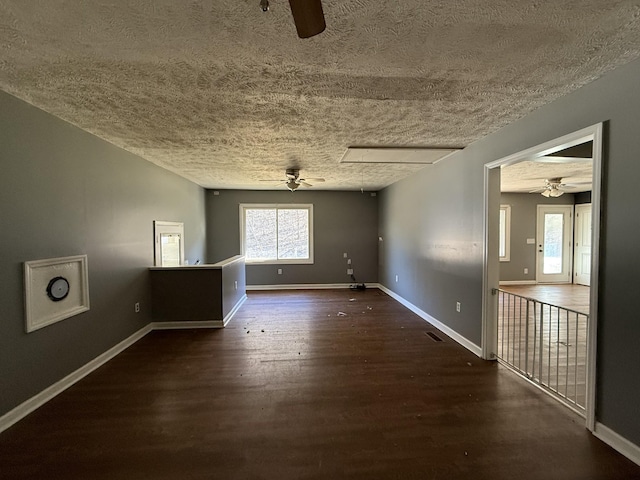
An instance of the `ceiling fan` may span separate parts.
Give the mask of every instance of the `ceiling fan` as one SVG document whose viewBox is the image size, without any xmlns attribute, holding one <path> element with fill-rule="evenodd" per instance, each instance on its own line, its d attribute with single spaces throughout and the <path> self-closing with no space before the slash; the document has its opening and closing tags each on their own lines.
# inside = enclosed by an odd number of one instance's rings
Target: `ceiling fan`
<svg viewBox="0 0 640 480">
<path fill-rule="evenodd" d="M 556 177 L 554 178 L 545 179 L 545 186 L 541 188 L 528 192 L 531 193 L 541 193 L 541 195 L 548 198 L 551 197 L 555 198 L 559 197 L 565 193 L 565 191 L 576 188 L 582 185 L 590 184 L 592 182 L 566 183 L 562 183 L 562 177 Z"/>
<path fill-rule="evenodd" d="M 299 173 L 299 169 L 290 168 L 285 171 L 285 179 L 279 180 L 260 180 L 266 182 L 273 182 L 275 181 L 280 182 L 275 186 L 286 185 L 289 190 L 293 192 L 298 189 L 300 185 L 307 187 L 312 187 L 313 185 L 307 182 L 323 182 L 326 180 L 323 178 L 300 178 Z"/>
<path fill-rule="evenodd" d="M 289 0 L 291 11 L 299 38 L 308 38 L 318 34 L 324 31 L 326 27 L 324 15 L 321 0 Z M 269 0 L 260 0 L 260 6 L 263 12 L 269 11 Z"/>
</svg>

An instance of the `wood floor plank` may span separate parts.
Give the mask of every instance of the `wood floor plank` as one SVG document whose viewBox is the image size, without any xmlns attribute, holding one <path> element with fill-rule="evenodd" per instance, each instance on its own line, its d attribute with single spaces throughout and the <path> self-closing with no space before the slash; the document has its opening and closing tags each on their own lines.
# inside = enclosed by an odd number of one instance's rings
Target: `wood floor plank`
<svg viewBox="0 0 640 480">
<path fill-rule="evenodd" d="M 225 330 L 155 331 L 14 426 L 0 435 L 0 478 L 183 479 L 561 479 L 640 479 L 640 468 L 586 432 L 582 420 L 496 363 L 482 361 L 378 290 L 336 291 L 250 292 L 248 300 Z M 437 342 L 425 333 L 432 332 L 444 341 Z"/>
</svg>

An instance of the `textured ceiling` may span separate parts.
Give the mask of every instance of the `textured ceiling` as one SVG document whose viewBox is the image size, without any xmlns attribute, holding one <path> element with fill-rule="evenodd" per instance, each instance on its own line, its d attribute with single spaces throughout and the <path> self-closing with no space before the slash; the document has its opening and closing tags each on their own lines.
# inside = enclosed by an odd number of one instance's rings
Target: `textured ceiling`
<svg viewBox="0 0 640 480">
<path fill-rule="evenodd" d="M 593 171 L 593 142 L 589 141 L 554 153 L 547 156 L 540 157 L 507 166 L 501 167 L 501 191 L 513 193 L 528 193 L 545 187 L 545 180 L 555 178 L 561 178 L 562 183 L 566 185 L 565 191 L 572 193 L 590 191 Z"/>
<path fill-rule="evenodd" d="M 640 1 L 614 1 L 462 0 L 454 2 L 419 0 L 384 2 L 377 0 L 323 0 L 327 31 L 307 40 L 297 38 L 287 0 L 272 0 L 270 13 L 261 12 L 258 0 L 214 0 L 206 1 L 132 0 L 126 1 L 0 0 L 0 88 L 142 157 L 208 188 L 266 188 L 261 179 L 280 179 L 287 167 L 300 167 L 302 177 L 324 177 L 326 182 L 314 188 L 339 189 L 378 189 L 414 172 L 421 165 L 339 164 L 347 146 L 404 146 L 463 147 L 640 55 Z"/>
</svg>

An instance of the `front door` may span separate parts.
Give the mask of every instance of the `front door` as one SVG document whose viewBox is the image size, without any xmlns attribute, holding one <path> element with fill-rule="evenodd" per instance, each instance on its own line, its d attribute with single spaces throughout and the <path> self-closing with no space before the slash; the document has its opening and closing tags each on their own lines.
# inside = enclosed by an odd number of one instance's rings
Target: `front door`
<svg viewBox="0 0 640 480">
<path fill-rule="evenodd" d="M 573 230 L 573 205 L 538 205 L 537 224 L 537 258 L 536 279 L 537 283 L 571 283 L 572 234 Z"/>
</svg>

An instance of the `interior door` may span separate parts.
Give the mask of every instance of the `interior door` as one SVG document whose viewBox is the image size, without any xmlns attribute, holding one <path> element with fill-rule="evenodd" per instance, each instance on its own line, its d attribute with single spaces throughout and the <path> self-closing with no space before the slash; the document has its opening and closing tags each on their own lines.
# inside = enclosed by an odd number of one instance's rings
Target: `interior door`
<svg viewBox="0 0 640 480">
<path fill-rule="evenodd" d="M 537 283 L 571 283 L 573 216 L 573 205 L 538 205 L 537 220 L 537 258 L 536 279 Z"/>
<path fill-rule="evenodd" d="M 574 283 L 583 285 L 590 286 L 592 245 L 591 241 L 592 235 L 592 209 L 591 204 L 582 204 L 575 207 L 575 228 L 574 251 Z"/>
</svg>

